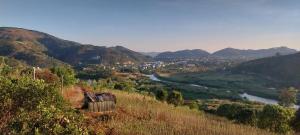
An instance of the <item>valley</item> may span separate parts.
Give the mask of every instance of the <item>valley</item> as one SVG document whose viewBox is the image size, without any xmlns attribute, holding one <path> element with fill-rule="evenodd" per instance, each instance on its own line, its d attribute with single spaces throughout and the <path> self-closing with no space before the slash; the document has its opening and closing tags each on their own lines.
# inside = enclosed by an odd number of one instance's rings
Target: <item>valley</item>
<svg viewBox="0 0 300 135">
<path fill-rule="evenodd" d="M 0 125 L 0 133 L 13 131 L 19 133 L 31 133 L 27 129 L 37 128 L 43 132 L 52 132 L 52 127 L 46 128 L 35 125 L 35 123 L 46 121 L 43 117 L 48 112 L 39 112 L 40 107 L 50 110 L 54 116 L 49 119 L 55 123 L 63 114 L 65 119 L 78 118 L 78 121 L 72 120 L 73 124 L 57 123 L 62 133 L 117 134 L 206 134 L 210 135 L 219 134 L 240 134 L 246 130 L 257 134 L 293 133 L 291 122 L 295 119 L 294 115 L 297 108 L 297 95 L 298 68 L 292 64 L 298 65 L 299 54 L 292 49 L 281 47 L 258 50 L 252 50 L 224 49 L 212 54 L 199 49 L 173 52 L 164 52 L 151 57 L 120 46 L 111 47 L 88 45 L 61 39 L 41 32 L 17 28 L 0 28 L 0 53 L 2 61 L 0 61 L 0 90 L 5 97 L 1 98 L 4 107 L 1 115 L 14 112 L 12 118 L 5 119 L 5 124 Z M 113 112 L 106 114 L 95 111 L 102 107 L 95 102 L 104 102 L 114 96 Z M 273 112 L 280 111 L 281 113 L 271 114 L 283 118 L 277 128 L 270 126 L 278 121 L 270 122 L 265 126 L 260 126 L 265 122 L 264 118 L 269 116 L 269 109 Z M 38 105 L 31 108 L 14 96 L 19 94 L 28 95 L 23 100 L 31 104 Z M 18 105 L 26 109 L 24 119 L 16 119 L 22 114 L 22 110 L 17 109 Z M 30 127 L 23 129 L 14 124 L 29 124 Z M 50 103 L 46 105 L 34 102 L 37 96 L 40 101 Z M 279 61 L 291 66 L 291 68 L 279 65 Z M 78 130 L 70 131 L 74 125 Z M 50 96 L 39 95 L 44 92 Z M 58 108 L 53 110 L 52 103 Z M 281 74 L 287 70 L 289 74 Z M 107 109 L 107 105 L 103 105 L 104 109 Z M 278 79 L 282 77 L 287 80 Z M 102 95 L 111 95 L 106 97 Z"/>
<path fill-rule="evenodd" d="M 187 91 L 189 90 L 184 89 L 184 87 L 191 86 L 198 88 L 199 88 L 199 91 L 204 91 L 210 89 L 209 87 L 201 85 L 194 84 L 190 84 L 187 82 L 175 82 L 171 79 L 165 78 L 154 74 L 152 75 L 147 75 L 150 79 L 154 81 L 161 82 L 169 84 L 176 84 L 180 83 L 180 85 L 183 85 L 183 91 Z M 265 98 L 253 95 L 246 93 L 249 91 L 245 90 L 243 91 L 239 91 L 238 97 L 243 98 L 250 101 L 264 103 L 264 104 L 268 104 L 277 105 L 278 103 L 277 98 L 273 99 L 270 99 L 266 98 L 267 96 Z M 296 108 L 299 108 L 299 106 L 297 105 L 293 106 Z M 271 90 L 269 89 L 275 90 L 274 88 L 265 88 Z M 258 95 L 260 94 L 255 93 Z M 185 92 L 183 92 L 184 95 Z M 166 80 L 161 80 L 164 79 Z M 225 91 L 228 92 L 230 91 Z M 205 95 L 204 93 L 203 95 Z M 159 77 L 156 77 L 157 76 Z M 171 82 L 172 81 L 174 82 Z"/>
<path fill-rule="evenodd" d="M 300 28 L 300 1 L 290 0 L 128 0 L 0 0 L 0 135 L 300 135 Z"/>
<path fill-rule="evenodd" d="M 272 82 L 269 80 L 255 76 L 244 75 L 238 74 L 233 74 L 226 72 L 208 72 L 204 73 L 181 73 L 168 75 L 162 74 L 163 75 L 158 74 L 158 77 L 164 80 L 166 80 L 174 82 L 179 82 L 183 84 L 191 84 L 203 86 L 205 87 L 200 87 L 197 89 L 203 90 L 208 92 L 214 92 L 215 94 L 219 94 L 223 93 L 225 97 L 225 95 L 231 95 L 234 99 L 238 99 L 238 95 L 243 93 L 247 93 L 267 98 L 276 99 L 278 98 L 278 92 L 279 92 L 276 88 L 272 88 Z"/>
</svg>

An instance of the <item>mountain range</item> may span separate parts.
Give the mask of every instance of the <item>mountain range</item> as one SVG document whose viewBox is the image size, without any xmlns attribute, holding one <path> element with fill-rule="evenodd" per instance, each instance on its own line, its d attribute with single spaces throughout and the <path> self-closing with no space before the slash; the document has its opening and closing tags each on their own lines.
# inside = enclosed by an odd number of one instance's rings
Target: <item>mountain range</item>
<svg viewBox="0 0 300 135">
<path fill-rule="evenodd" d="M 277 47 L 275 48 L 266 49 L 252 50 L 245 50 L 230 48 L 226 48 L 215 52 L 210 54 L 209 52 L 202 50 L 198 49 L 192 50 L 183 50 L 172 52 L 163 52 L 154 57 L 158 60 L 175 59 L 193 59 L 209 57 L 224 59 L 241 59 L 250 60 L 262 58 L 269 57 L 277 55 L 286 55 L 290 54 L 297 53 L 297 50 L 288 48 L 286 47 Z"/>
<path fill-rule="evenodd" d="M 140 52 L 141 54 L 152 57 L 153 58 L 160 54 L 162 52 Z"/>
<path fill-rule="evenodd" d="M 226 48 L 211 54 L 206 51 L 198 49 L 190 50 L 183 50 L 174 52 L 150 53 L 139 53 L 121 46 L 110 47 L 90 45 L 88 44 L 83 44 L 58 38 L 54 36 L 41 32 L 19 28 L 4 27 L 0 27 L 0 56 L 3 56 L 20 60 L 28 65 L 45 67 L 52 65 L 58 65 L 69 64 L 74 66 L 84 64 L 108 64 L 108 65 L 120 63 L 141 63 L 146 61 L 150 61 L 153 59 L 149 55 L 156 56 L 153 58 L 157 60 L 174 59 L 189 59 L 211 57 L 226 59 L 245 59 L 250 60 L 267 57 L 278 56 L 297 53 L 297 50 L 292 49 L 285 47 L 281 47 L 257 50 L 243 50 L 231 48 Z"/>
<path fill-rule="evenodd" d="M 159 59 L 163 59 L 161 60 L 166 59 L 192 59 L 197 58 L 206 57 L 210 55 L 211 54 L 206 51 L 199 49 L 195 49 L 193 50 L 182 50 L 174 52 L 164 52 L 159 54 L 154 58 Z"/>
<path fill-rule="evenodd" d="M 269 57 L 277 55 L 286 55 L 290 54 L 297 53 L 297 50 L 288 48 L 286 47 L 275 47 L 277 48 L 264 49 L 254 50 L 248 49 L 250 50 L 245 50 L 230 48 L 226 48 L 219 51 L 213 53 L 212 56 L 219 57 L 219 58 L 232 59 L 257 59 L 262 58 Z"/>
<path fill-rule="evenodd" d="M 120 46 L 110 47 L 90 45 L 86 44 L 82 44 L 75 42 L 61 39 L 51 35 L 44 33 L 36 31 L 19 28 L 1 27 L 0 30 L 0 55 L 5 56 L 26 62 L 28 64 L 34 66 L 39 66 L 43 67 L 55 64 L 68 64 L 72 65 L 87 64 L 105 64 L 128 63 L 139 63 L 151 60 L 151 58 L 149 57 Z"/>
</svg>

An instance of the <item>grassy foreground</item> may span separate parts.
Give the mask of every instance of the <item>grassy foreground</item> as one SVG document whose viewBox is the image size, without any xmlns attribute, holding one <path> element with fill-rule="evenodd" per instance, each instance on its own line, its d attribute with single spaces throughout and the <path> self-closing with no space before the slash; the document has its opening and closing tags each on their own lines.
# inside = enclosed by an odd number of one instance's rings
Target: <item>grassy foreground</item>
<svg viewBox="0 0 300 135">
<path fill-rule="evenodd" d="M 248 135 L 266 135 L 273 134 L 268 132 L 255 128 L 247 126 L 235 124 L 227 120 L 220 118 L 216 116 L 208 115 L 195 110 L 191 110 L 186 107 L 175 107 L 158 101 L 148 96 L 144 96 L 140 94 L 136 93 L 131 93 L 120 91 L 113 90 L 109 92 L 111 92 L 117 96 L 117 108 L 113 115 L 112 119 L 106 122 L 102 122 L 99 120 L 99 116 L 92 113 L 84 113 L 87 119 L 87 123 L 94 131 L 98 133 L 120 135 L 118 134 L 127 135 L 201 135 Z"/>
</svg>

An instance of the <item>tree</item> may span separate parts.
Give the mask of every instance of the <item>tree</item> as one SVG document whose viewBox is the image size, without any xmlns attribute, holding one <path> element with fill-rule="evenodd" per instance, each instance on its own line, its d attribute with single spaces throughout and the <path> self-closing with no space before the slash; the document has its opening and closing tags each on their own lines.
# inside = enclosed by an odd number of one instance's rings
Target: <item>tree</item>
<svg viewBox="0 0 300 135">
<path fill-rule="evenodd" d="M 176 91 L 175 90 L 171 92 L 168 97 L 167 100 L 168 103 L 173 104 L 176 106 L 182 105 L 183 103 L 183 97 L 181 93 L 182 92 Z"/>
<path fill-rule="evenodd" d="M 253 126 L 256 126 L 257 125 L 258 117 L 257 118 L 258 111 L 255 109 L 248 108 L 244 108 L 240 110 L 239 113 L 236 114 L 235 117 L 236 122 L 245 124 Z"/>
<path fill-rule="evenodd" d="M 290 107 L 294 105 L 297 101 L 296 99 L 297 95 L 297 92 L 298 90 L 292 87 L 289 88 L 281 91 L 279 98 L 280 99 L 279 104 L 280 105 L 286 107 Z"/>
<path fill-rule="evenodd" d="M 112 76 L 113 73 L 111 69 L 107 68 L 98 67 L 95 69 L 90 70 L 86 70 L 80 71 L 77 75 L 77 77 L 83 79 L 91 79 L 98 80 L 102 78 L 104 78 L 104 79 Z"/>
<path fill-rule="evenodd" d="M 224 104 L 220 105 L 217 109 L 216 114 L 217 112 L 217 115 L 225 117 L 232 120 L 235 119 L 236 115 L 243 109 L 243 106 L 238 104 Z"/>
<path fill-rule="evenodd" d="M 71 85 L 75 83 L 76 81 L 74 70 L 70 67 L 54 67 L 50 69 L 52 73 L 56 74 L 59 78 L 63 78 L 64 85 Z"/>
<path fill-rule="evenodd" d="M 254 126 L 257 124 L 257 120 L 258 120 L 257 116 L 258 112 L 256 109 L 248 108 L 247 106 L 239 104 L 233 103 L 235 104 L 224 104 L 219 106 L 216 112 L 217 114 L 217 115 L 225 117 L 231 120 L 233 120 L 237 122 L 237 123 L 241 123 Z"/>
<path fill-rule="evenodd" d="M 114 85 L 114 89 L 123 90 L 130 91 L 134 91 L 135 90 L 133 82 L 129 81 L 121 81 L 123 82 L 118 82 Z"/>
<path fill-rule="evenodd" d="M 166 101 L 168 97 L 168 92 L 167 91 L 163 89 L 159 89 L 156 93 L 156 98 L 161 101 Z"/>
<path fill-rule="evenodd" d="M 284 108 L 280 106 L 276 105 L 266 105 L 260 114 L 258 123 L 258 127 L 262 128 L 263 129 L 267 129 L 270 131 L 284 134 L 290 132 L 291 130 L 290 124 L 292 119 L 294 115 L 294 111 L 292 109 L 288 108 Z"/>
</svg>

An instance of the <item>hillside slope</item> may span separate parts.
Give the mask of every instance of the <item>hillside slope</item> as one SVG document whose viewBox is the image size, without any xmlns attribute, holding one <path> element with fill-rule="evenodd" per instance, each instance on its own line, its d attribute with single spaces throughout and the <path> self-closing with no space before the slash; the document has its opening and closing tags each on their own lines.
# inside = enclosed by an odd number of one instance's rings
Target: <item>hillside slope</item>
<svg viewBox="0 0 300 135">
<path fill-rule="evenodd" d="M 300 86 L 300 53 L 296 53 L 298 54 L 294 54 L 283 56 L 278 56 L 260 59 L 247 62 L 241 64 L 233 69 L 234 72 L 245 73 L 256 74 L 264 76 L 273 78 L 278 80 L 287 82 L 288 85 L 291 85 Z"/>
<path fill-rule="evenodd" d="M 14 28 L 0 27 L 0 56 L 6 56 L 25 61 L 27 64 L 45 67 L 50 65 L 67 63 L 72 65 L 85 64 L 111 64 L 129 62 L 137 63 L 150 60 L 150 58 L 141 54 L 120 46 L 113 47 L 109 47 L 89 45 L 85 45 L 78 43 L 61 39 L 48 34 L 36 31 L 29 30 L 18 28 Z"/>
<path fill-rule="evenodd" d="M 111 92 L 116 95 L 117 99 L 117 107 L 116 111 L 113 115 L 113 119 L 112 119 L 107 122 L 100 122 L 96 113 L 85 112 L 88 123 L 95 132 L 100 133 L 110 134 L 117 135 L 148 135 L 242 135 L 266 135 L 273 134 L 268 132 L 255 128 L 247 126 L 234 124 L 231 122 L 222 118 L 210 115 L 207 115 L 196 110 L 191 110 L 187 107 L 175 107 L 158 101 L 151 97 L 142 95 L 137 93 L 130 93 L 122 91 L 112 90 L 107 91 Z M 73 94 L 69 93 L 67 97 L 70 101 L 77 101 L 69 98 L 74 98 L 81 97 Z M 72 92 L 69 89 L 68 92 Z M 74 93 L 79 93 L 75 91 Z"/>
</svg>

